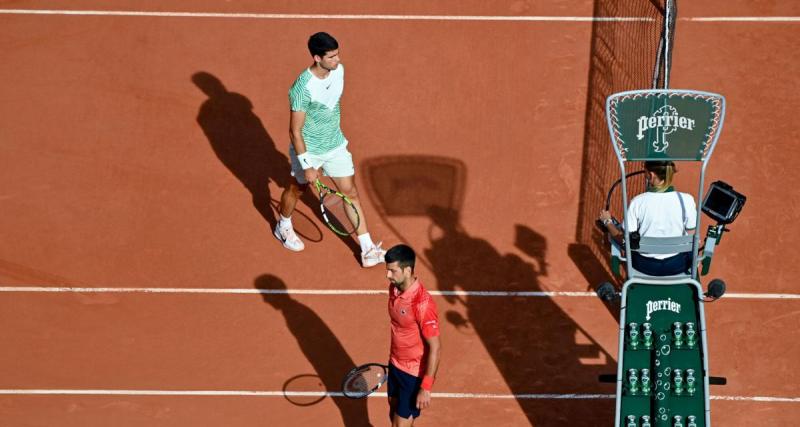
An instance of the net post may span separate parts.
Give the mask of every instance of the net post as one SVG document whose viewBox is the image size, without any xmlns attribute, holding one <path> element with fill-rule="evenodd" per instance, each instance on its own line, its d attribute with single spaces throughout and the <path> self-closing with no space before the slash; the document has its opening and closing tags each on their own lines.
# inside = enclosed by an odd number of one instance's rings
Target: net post
<svg viewBox="0 0 800 427">
<path fill-rule="evenodd" d="M 673 32 L 675 16 L 674 0 L 665 0 L 664 43 L 664 48 L 663 52 L 664 64 L 664 78 L 663 89 L 669 89 L 669 83 L 671 63 L 671 58 L 673 39 L 674 35 Z"/>
<path fill-rule="evenodd" d="M 656 52 L 656 59 L 654 68 L 653 72 L 653 76 L 651 88 L 653 89 L 657 89 L 659 80 L 661 73 L 664 48 L 664 39 L 662 36 L 659 40 L 659 44 L 658 48 Z"/>
</svg>

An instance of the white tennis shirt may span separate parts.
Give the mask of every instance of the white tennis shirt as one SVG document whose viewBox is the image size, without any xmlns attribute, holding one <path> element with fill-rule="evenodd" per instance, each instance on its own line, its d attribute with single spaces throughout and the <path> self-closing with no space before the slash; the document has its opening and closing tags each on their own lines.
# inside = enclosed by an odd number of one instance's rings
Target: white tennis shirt
<svg viewBox="0 0 800 427">
<path fill-rule="evenodd" d="M 637 195 L 630 203 L 625 221 L 629 232 L 639 231 L 641 237 L 674 237 L 686 234 L 686 230 L 692 230 L 696 228 L 696 203 L 690 194 L 672 191 L 664 192 L 648 192 Z M 677 254 L 652 254 L 640 253 L 644 256 L 660 259 L 664 259 Z M 678 196 L 682 198 L 684 205 L 683 211 Z"/>
</svg>

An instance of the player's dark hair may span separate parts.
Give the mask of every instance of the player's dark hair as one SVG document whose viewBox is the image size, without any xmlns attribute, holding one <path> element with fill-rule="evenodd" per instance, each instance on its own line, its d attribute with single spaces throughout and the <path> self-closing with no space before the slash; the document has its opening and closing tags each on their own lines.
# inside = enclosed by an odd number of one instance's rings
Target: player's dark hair
<svg viewBox="0 0 800 427">
<path fill-rule="evenodd" d="M 414 250 L 410 247 L 403 244 L 395 245 L 387 251 L 384 258 L 387 265 L 396 261 L 402 270 L 407 267 L 411 267 L 412 273 L 414 269 L 416 256 Z"/>
<path fill-rule="evenodd" d="M 317 56 L 324 57 L 327 52 L 338 49 L 338 42 L 330 34 L 323 32 L 318 32 L 311 36 L 308 41 L 308 48 L 312 56 L 317 55 Z"/>
<path fill-rule="evenodd" d="M 661 180 L 665 182 L 659 186 L 654 186 L 655 191 L 664 192 L 672 184 L 674 173 L 677 172 L 674 162 L 670 161 L 645 161 L 645 169 L 650 172 L 652 172 Z"/>
</svg>

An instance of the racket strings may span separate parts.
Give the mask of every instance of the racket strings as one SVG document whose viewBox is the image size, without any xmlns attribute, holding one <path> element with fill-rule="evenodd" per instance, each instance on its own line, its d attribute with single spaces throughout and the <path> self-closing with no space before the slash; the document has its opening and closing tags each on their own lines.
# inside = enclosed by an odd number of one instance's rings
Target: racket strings
<svg viewBox="0 0 800 427">
<path fill-rule="evenodd" d="M 347 391 L 352 392 L 350 393 L 360 394 L 368 392 L 371 390 L 368 383 L 367 378 L 365 378 L 363 374 L 359 374 L 352 377 L 352 380 L 348 384 Z"/>
<path fill-rule="evenodd" d="M 349 234 L 355 231 L 359 222 L 358 214 L 352 204 L 347 202 L 340 196 L 336 194 L 328 193 L 322 197 L 322 204 L 324 208 L 325 218 L 331 228 L 340 233 Z"/>
<path fill-rule="evenodd" d="M 380 387 L 386 379 L 386 371 L 382 368 L 378 366 L 371 366 L 352 373 L 347 379 L 344 384 L 343 391 L 346 395 L 355 396 L 364 396 L 370 393 Z"/>
</svg>

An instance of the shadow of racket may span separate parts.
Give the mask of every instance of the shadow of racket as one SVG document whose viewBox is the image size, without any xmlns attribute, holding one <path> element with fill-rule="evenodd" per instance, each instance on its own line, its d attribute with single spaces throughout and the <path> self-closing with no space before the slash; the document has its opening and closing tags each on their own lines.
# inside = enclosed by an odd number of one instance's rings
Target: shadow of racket
<svg viewBox="0 0 800 427">
<path fill-rule="evenodd" d="M 322 381 L 318 375 L 310 374 L 301 374 L 290 378 L 283 384 L 282 390 L 285 399 L 295 406 L 305 407 L 314 405 L 322 401 L 327 395 L 325 387 Z"/>
</svg>

